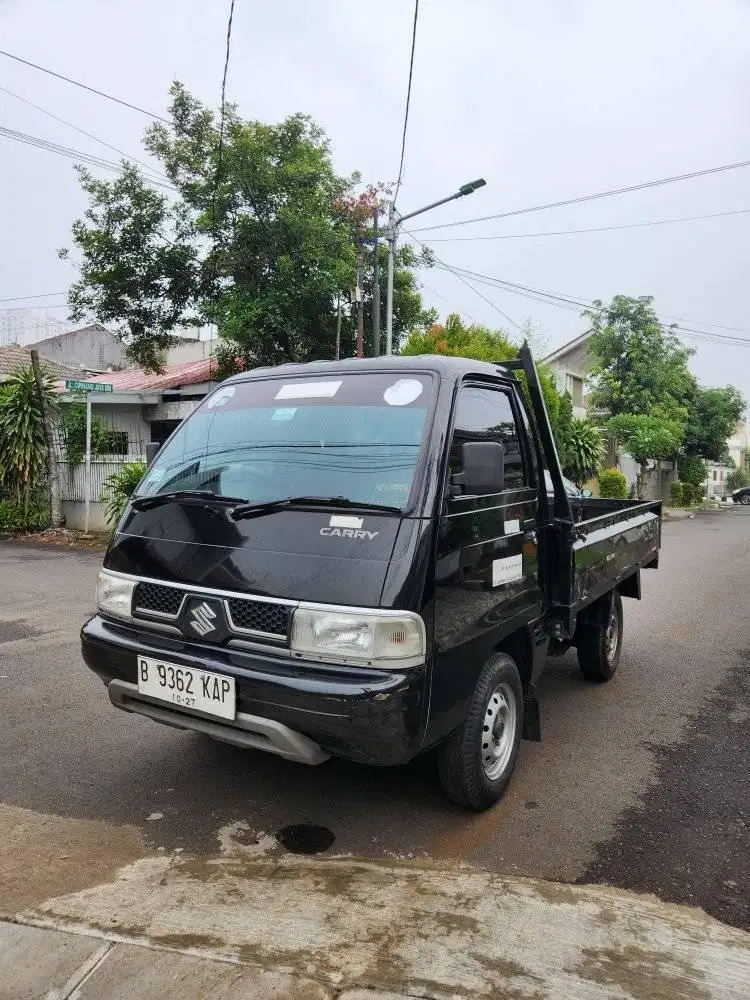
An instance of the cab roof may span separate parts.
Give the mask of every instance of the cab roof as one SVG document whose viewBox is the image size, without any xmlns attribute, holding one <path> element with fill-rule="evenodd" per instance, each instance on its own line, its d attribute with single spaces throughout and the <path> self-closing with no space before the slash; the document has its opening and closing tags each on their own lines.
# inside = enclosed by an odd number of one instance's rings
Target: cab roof
<svg viewBox="0 0 750 1000">
<path fill-rule="evenodd" d="M 256 368 L 232 376 L 222 384 L 278 375 L 282 377 L 328 375 L 333 373 L 430 371 L 439 375 L 443 379 L 457 381 L 469 375 L 514 378 L 513 372 L 502 362 L 493 363 L 458 357 L 440 355 L 392 356 L 362 359 L 352 358 L 335 361 L 317 361 Z"/>
</svg>

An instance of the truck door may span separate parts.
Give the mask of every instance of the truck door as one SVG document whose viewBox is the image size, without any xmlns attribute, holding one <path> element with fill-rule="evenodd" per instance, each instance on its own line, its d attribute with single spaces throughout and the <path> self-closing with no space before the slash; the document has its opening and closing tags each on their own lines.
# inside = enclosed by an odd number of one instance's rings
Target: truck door
<svg viewBox="0 0 750 1000">
<path fill-rule="evenodd" d="M 446 492 L 438 528 L 435 575 L 435 653 L 431 715 L 441 729 L 437 716 L 452 717 L 463 700 L 472 693 L 479 673 L 495 646 L 510 632 L 541 617 L 542 595 L 539 583 L 536 531 L 537 496 L 526 429 L 522 421 L 518 401 L 511 389 L 489 384 L 473 383 L 461 385 L 456 402 Z M 469 441 L 498 441 L 505 449 L 505 481 L 502 493 L 482 496 L 455 495 L 451 483 L 462 470 L 462 445 Z"/>
</svg>

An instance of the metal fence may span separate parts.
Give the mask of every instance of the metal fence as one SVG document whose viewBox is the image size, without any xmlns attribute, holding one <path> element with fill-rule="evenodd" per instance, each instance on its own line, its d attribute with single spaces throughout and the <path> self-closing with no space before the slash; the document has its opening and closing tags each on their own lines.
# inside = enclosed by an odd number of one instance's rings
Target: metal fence
<svg viewBox="0 0 750 1000">
<path fill-rule="evenodd" d="M 96 455 L 91 458 L 91 485 L 89 498 L 91 502 L 97 502 L 101 499 L 102 489 L 105 481 L 110 475 L 119 473 L 125 464 L 141 461 L 145 462 L 145 455 L 130 455 L 126 457 L 111 455 Z M 85 492 L 86 482 L 86 468 L 85 463 L 73 464 L 67 461 L 60 461 L 58 465 L 61 500 L 66 501 L 83 501 L 87 498 Z"/>
</svg>

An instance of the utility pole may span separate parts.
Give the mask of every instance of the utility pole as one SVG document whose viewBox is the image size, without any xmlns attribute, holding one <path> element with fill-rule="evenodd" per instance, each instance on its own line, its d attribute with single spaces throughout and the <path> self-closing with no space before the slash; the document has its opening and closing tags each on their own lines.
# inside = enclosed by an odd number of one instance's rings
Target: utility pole
<svg viewBox="0 0 750 1000">
<path fill-rule="evenodd" d="M 373 356 L 377 357 L 381 354 L 380 313 L 379 255 L 379 207 L 376 203 L 373 212 L 373 245 L 374 251 L 373 274 Z"/>
<path fill-rule="evenodd" d="M 363 305 L 362 282 L 362 245 L 360 241 L 357 251 L 357 278 L 356 291 L 357 313 L 357 341 L 356 354 L 357 358 L 363 358 L 364 354 L 364 320 Z"/>
<path fill-rule="evenodd" d="M 387 289 L 386 314 L 386 355 L 390 356 L 392 352 L 393 340 L 393 296 L 394 274 L 394 260 L 396 237 L 395 208 L 394 200 L 389 203 L 388 234 L 387 238 L 388 244 Z"/>
<path fill-rule="evenodd" d="M 47 463 L 48 469 L 51 505 L 51 523 L 53 528 L 58 528 L 63 526 L 65 522 L 61 504 L 58 466 L 55 452 L 54 431 L 51 415 L 47 406 L 42 374 L 37 350 L 31 348 L 31 364 L 35 380 L 42 419 L 48 459 Z"/>
<path fill-rule="evenodd" d="M 337 299 L 336 337 L 335 348 L 335 360 L 340 360 L 341 326 L 341 293 L 339 292 Z"/>
<path fill-rule="evenodd" d="M 394 263 L 395 249 L 399 226 L 405 221 L 439 206 L 472 193 L 481 187 L 485 186 L 486 182 L 483 177 L 463 185 L 454 193 L 407 214 L 396 217 L 395 205 L 392 201 L 389 207 L 388 230 L 387 236 L 388 244 L 388 274 L 386 315 L 386 355 L 392 354 L 393 342 L 393 299 Z"/>
</svg>

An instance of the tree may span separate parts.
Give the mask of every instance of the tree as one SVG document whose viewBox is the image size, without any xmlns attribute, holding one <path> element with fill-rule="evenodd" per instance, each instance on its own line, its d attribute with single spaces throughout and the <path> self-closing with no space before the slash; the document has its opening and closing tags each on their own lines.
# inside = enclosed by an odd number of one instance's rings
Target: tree
<svg viewBox="0 0 750 1000">
<path fill-rule="evenodd" d="M 741 393 L 732 385 L 721 388 L 705 388 L 697 385 L 689 403 L 683 448 L 686 455 L 699 457 L 713 462 L 724 462 L 727 457 L 727 440 L 732 436 L 745 408 L 745 401 Z"/>
<path fill-rule="evenodd" d="M 601 469 L 605 455 L 604 443 L 601 432 L 591 420 L 573 417 L 568 428 L 563 472 L 580 488 Z"/>
<path fill-rule="evenodd" d="M 11 489 L 15 494 L 17 500 L 27 506 L 31 490 L 45 480 L 48 455 L 43 415 L 34 373 L 31 366 L 21 365 L 12 370 L 0 388 L 0 485 Z M 57 411 L 57 397 L 54 378 L 47 372 L 42 372 L 42 383 L 47 409 L 53 417 Z"/>
<path fill-rule="evenodd" d="M 750 485 L 750 477 L 744 469 L 739 468 L 731 471 L 727 476 L 726 481 L 726 490 L 730 493 L 737 489 Z"/>
<path fill-rule="evenodd" d="M 679 478 L 682 482 L 689 483 L 697 487 L 705 486 L 707 475 L 707 467 L 704 461 L 696 456 L 683 454 L 678 459 L 678 472 Z"/>
<path fill-rule="evenodd" d="M 683 345 L 672 332 L 663 328 L 653 307 L 653 298 L 649 296 L 635 298 L 617 295 L 608 306 L 598 301 L 584 315 L 589 319 L 593 333 L 589 344 L 594 360 L 589 373 L 591 388 L 589 398 L 593 406 L 608 416 L 613 417 L 623 413 L 660 416 L 683 423 L 687 419 L 688 405 L 696 383 L 686 364 L 694 351 Z"/>
<path fill-rule="evenodd" d="M 177 82 L 171 87 L 171 124 L 156 123 L 147 130 L 144 145 L 159 162 L 177 193 L 172 197 L 153 189 L 149 180 L 130 164 L 115 181 L 97 181 L 81 167 L 78 172 L 90 203 L 83 218 L 73 224 L 73 241 L 81 257 L 81 277 L 71 288 L 70 305 L 76 320 L 93 313 L 100 321 L 118 323 L 132 359 L 157 371 L 179 325 L 215 321 L 225 344 L 220 356 L 224 369 L 333 357 L 337 298 L 349 301 L 355 281 L 356 241 L 375 188 L 355 197 L 359 176 L 341 177 L 334 170 L 326 134 L 309 118 L 297 113 L 274 126 L 241 118 L 234 104 L 225 105 L 223 122 Z M 409 248 L 401 248 L 395 282 L 395 335 L 421 322 L 421 301 L 413 272 L 419 261 Z M 353 323 L 342 325 L 342 353 L 354 353 Z"/>
<path fill-rule="evenodd" d="M 675 457 L 682 441 L 683 429 L 681 424 L 661 417 L 638 414 L 623 413 L 610 419 L 608 428 L 617 440 L 623 442 L 629 453 L 639 465 L 636 487 L 637 496 L 642 499 L 645 491 L 645 477 L 649 461 L 671 459 Z"/>
<path fill-rule="evenodd" d="M 434 324 L 426 330 L 413 330 L 401 348 L 399 354 L 406 355 L 441 354 L 491 362 L 500 362 L 518 357 L 519 347 L 503 330 L 494 330 L 477 324 L 465 325 L 457 313 L 449 314 L 444 324 Z M 543 366 L 538 366 L 538 374 L 548 413 L 554 432 L 557 427 L 560 405 L 560 395 L 556 388 L 554 376 Z"/>
<path fill-rule="evenodd" d="M 677 457 L 684 437 L 691 397 L 696 393 L 696 381 L 686 365 L 693 351 L 684 346 L 671 331 L 664 329 L 657 316 L 650 296 L 635 298 L 618 295 L 607 306 L 599 301 L 586 313 L 593 331 L 590 344 L 594 362 L 590 370 L 591 391 L 589 397 L 615 439 L 624 444 L 638 465 L 637 494 L 643 496 L 649 462 Z"/>
</svg>

